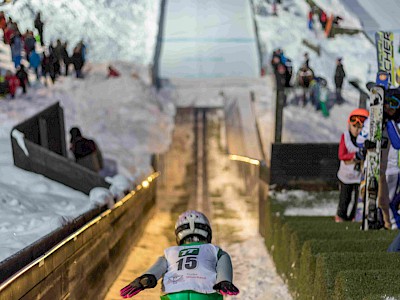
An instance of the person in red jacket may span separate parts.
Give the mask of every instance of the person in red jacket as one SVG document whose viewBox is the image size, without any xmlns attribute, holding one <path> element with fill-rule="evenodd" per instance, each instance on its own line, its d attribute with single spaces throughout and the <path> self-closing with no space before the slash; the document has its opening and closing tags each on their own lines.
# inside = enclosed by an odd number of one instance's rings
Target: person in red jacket
<svg viewBox="0 0 400 300">
<path fill-rule="evenodd" d="M 8 23 L 5 28 L 4 31 L 4 35 L 3 37 L 4 43 L 10 45 L 11 39 L 11 38 L 14 34 L 15 32 L 12 27 L 11 23 Z"/>
<path fill-rule="evenodd" d="M 353 191 L 355 195 L 354 199 L 358 199 L 358 192 L 361 179 L 361 162 L 363 159 L 362 149 L 357 146 L 356 140 L 363 126 L 364 122 L 368 117 L 369 113 L 366 109 L 358 108 L 351 112 L 348 119 L 348 129 L 341 136 L 339 147 L 338 155 L 340 162 L 340 166 L 337 174 L 339 181 L 339 187 L 340 191 L 339 202 L 337 209 L 337 213 L 335 217 L 335 221 L 338 222 L 348 221 L 353 219 L 355 215 L 356 203 L 355 203 L 349 216 L 347 212 L 352 198 Z"/>
<path fill-rule="evenodd" d="M 313 9 L 311 9 L 308 14 L 307 22 L 308 26 L 308 27 L 312 32 L 313 28 L 313 19 L 314 13 Z"/>
<path fill-rule="evenodd" d="M 15 96 L 16 91 L 20 83 L 20 81 L 17 76 L 10 71 L 7 71 L 6 74 L 5 79 L 8 83 L 8 91 L 10 94 L 13 99 Z"/>
<path fill-rule="evenodd" d="M 108 73 L 107 78 L 114 77 L 119 77 L 120 75 L 120 74 L 115 68 L 110 65 L 108 67 Z"/>
<path fill-rule="evenodd" d="M 324 30 L 325 30 L 327 22 L 327 16 L 325 12 L 325 10 L 324 12 L 321 8 L 319 17 L 321 25 L 323 29 Z"/>
<path fill-rule="evenodd" d="M 4 12 L 5 11 L 0 11 L 0 26 L 1 30 L 3 30 L 3 34 L 6 27 L 7 24 L 6 19 Z"/>
</svg>

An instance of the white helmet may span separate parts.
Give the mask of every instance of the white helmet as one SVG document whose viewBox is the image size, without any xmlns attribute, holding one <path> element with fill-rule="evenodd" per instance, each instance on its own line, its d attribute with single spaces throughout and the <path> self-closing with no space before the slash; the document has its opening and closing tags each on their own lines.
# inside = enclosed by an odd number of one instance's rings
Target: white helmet
<svg viewBox="0 0 400 300">
<path fill-rule="evenodd" d="M 182 245 L 185 239 L 191 236 L 198 236 L 203 239 L 210 243 L 212 238 L 212 232 L 210 224 L 207 218 L 203 213 L 194 210 L 190 210 L 183 213 L 179 216 L 177 221 L 175 225 L 175 231 L 177 244 Z"/>
</svg>

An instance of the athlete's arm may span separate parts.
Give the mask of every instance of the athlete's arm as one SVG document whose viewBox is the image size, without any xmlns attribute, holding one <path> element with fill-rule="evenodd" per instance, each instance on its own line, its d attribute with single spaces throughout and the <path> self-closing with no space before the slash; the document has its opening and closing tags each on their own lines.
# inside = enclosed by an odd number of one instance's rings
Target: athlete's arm
<svg viewBox="0 0 400 300">
<path fill-rule="evenodd" d="M 143 274 L 137 278 L 129 284 L 120 290 L 120 295 L 124 298 L 129 298 L 137 294 L 143 290 L 150 288 L 154 288 L 157 284 L 157 282 L 167 270 L 167 260 L 163 257 L 159 257 L 157 261 Z"/>
<path fill-rule="evenodd" d="M 386 126 L 387 124 L 387 129 L 390 140 L 393 147 L 397 150 L 399 150 L 400 148 L 400 134 L 396 125 L 394 121 L 392 120 L 388 120 Z"/>
<path fill-rule="evenodd" d="M 231 260 L 229 254 L 224 251 L 220 249 L 219 248 L 217 265 L 216 269 L 217 273 L 217 277 L 216 281 L 217 283 L 221 281 L 228 281 L 232 282 L 233 278 L 233 272 Z"/>
<path fill-rule="evenodd" d="M 218 259 L 216 268 L 217 274 L 216 284 L 213 287 L 217 292 L 223 295 L 236 295 L 239 293 L 239 289 L 232 283 L 233 275 L 232 265 L 231 260 L 229 254 L 220 249 L 219 250 L 218 255 Z"/>
<path fill-rule="evenodd" d="M 159 280 L 167 270 L 168 268 L 168 264 L 166 258 L 163 256 L 162 256 L 157 259 L 157 261 L 143 274 L 152 274 L 157 278 L 155 279 Z"/>
</svg>

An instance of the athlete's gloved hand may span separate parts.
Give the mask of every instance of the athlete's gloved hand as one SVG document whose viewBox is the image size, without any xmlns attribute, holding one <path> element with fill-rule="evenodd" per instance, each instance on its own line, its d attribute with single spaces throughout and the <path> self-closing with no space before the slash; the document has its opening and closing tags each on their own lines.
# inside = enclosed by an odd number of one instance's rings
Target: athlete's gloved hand
<svg viewBox="0 0 400 300">
<path fill-rule="evenodd" d="M 235 295 L 239 294 L 239 289 L 232 283 L 228 281 L 221 281 L 213 286 L 214 291 L 215 290 L 222 295 Z"/>
<path fill-rule="evenodd" d="M 359 161 L 363 161 L 365 158 L 365 154 L 364 154 L 362 149 L 360 149 L 360 150 L 356 152 L 355 157 L 356 160 Z"/>
<path fill-rule="evenodd" d="M 372 140 L 367 140 L 369 139 L 365 140 L 364 144 L 365 148 L 369 150 L 369 149 L 373 149 L 376 148 L 376 143 L 371 141 Z"/>
<path fill-rule="evenodd" d="M 129 298 L 137 294 L 143 290 L 149 288 L 154 288 L 157 284 L 157 280 L 155 276 L 151 274 L 145 274 L 137 278 L 129 284 L 120 290 L 120 295 L 124 298 Z"/>
</svg>

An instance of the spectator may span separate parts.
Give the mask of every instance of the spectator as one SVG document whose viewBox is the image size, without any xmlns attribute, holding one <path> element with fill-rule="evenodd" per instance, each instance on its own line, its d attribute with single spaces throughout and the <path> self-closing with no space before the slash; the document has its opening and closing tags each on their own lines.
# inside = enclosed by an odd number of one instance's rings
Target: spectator
<svg viewBox="0 0 400 300">
<path fill-rule="evenodd" d="M 32 31 L 27 30 L 24 39 L 24 46 L 26 57 L 26 58 L 29 62 L 29 58 L 31 51 L 35 50 L 36 42 Z"/>
<path fill-rule="evenodd" d="M 19 31 L 16 31 L 14 35 L 11 38 L 10 42 L 11 50 L 12 60 L 16 69 L 20 66 L 22 57 L 21 53 L 22 51 L 22 40 L 21 35 Z"/>
<path fill-rule="evenodd" d="M 8 84 L 6 80 L 4 75 L 3 74 L 3 70 L 0 69 L 0 98 L 2 98 L 7 94 L 8 90 Z"/>
<path fill-rule="evenodd" d="M 83 78 L 82 73 L 82 68 L 84 63 L 81 52 L 78 46 L 74 48 L 72 58 L 71 56 L 71 61 L 74 67 L 76 74 L 76 78 Z"/>
<path fill-rule="evenodd" d="M 272 55 L 271 64 L 273 68 L 273 69 L 275 73 L 278 65 L 281 61 L 281 51 L 282 53 L 281 49 L 277 48 L 279 49 L 274 50 L 273 54 Z"/>
<path fill-rule="evenodd" d="M 16 74 L 16 75 L 19 80 L 19 84 L 22 88 L 23 90 L 23 94 L 26 94 L 26 86 L 30 84 L 29 83 L 28 75 L 23 64 L 21 64 L 19 69 Z"/>
<path fill-rule="evenodd" d="M 34 26 L 38 31 L 40 39 L 41 45 L 44 46 L 43 32 L 43 28 L 44 24 L 41 19 L 41 14 L 39 11 L 36 15 L 34 22 Z"/>
<path fill-rule="evenodd" d="M 304 56 L 304 61 L 303 65 L 304 65 L 308 68 L 310 68 L 309 63 L 309 56 L 308 52 L 305 52 L 303 56 Z"/>
<path fill-rule="evenodd" d="M 62 56 L 57 56 L 56 48 L 52 48 L 53 51 L 51 52 L 50 56 L 52 63 L 54 71 L 54 78 L 57 78 L 60 74 L 61 76 L 61 70 L 60 59 L 58 59 Z"/>
<path fill-rule="evenodd" d="M 279 0 L 272 0 L 272 15 L 277 16 L 277 1 Z"/>
<path fill-rule="evenodd" d="M 275 71 L 276 86 L 278 90 L 284 90 L 285 85 L 286 81 L 285 73 L 286 71 L 286 67 L 281 63 L 280 62 L 277 66 L 276 73 Z"/>
<path fill-rule="evenodd" d="M 4 31 L 7 25 L 6 18 L 4 12 L 5 11 L 0 11 L 0 28 L 3 32 L 4 34 Z"/>
<path fill-rule="evenodd" d="M 67 48 L 68 46 L 67 42 L 64 42 L 63 46 L 62 44 L 61 56 L 64 63 L 65 72 L 65 76 L 68 76 L 69 70 L 70 59 Z"/>
<path fill-rule="evenodd" d="M 54 61 L 55 67 L 55 71 L 57 75 L 61 75 L 61 64 L 62 60 L 63 44 L 62 44 L 60 39 L 57 39 L 56 45 L 53 50 L 54 51 L 54 55 L 55 63 Z"/>
<path fill-rule="evenodd" d="M 354 192 L 355 196 L 354 199 L 358 199 L 358 194 L 361 177 L 361 161 L 365 159 L 362 150 L 358 146 L 356 140 L 362 128 L 365 121 L 369 115 L 369 111 L 359 108 L 351 112 L 348 119 L 348 129 L 342 134 L 339 146 L 339 152 L 338 154 L 340 162 L 339 170 L 337 174 L 339 181 L 339 187 L 340 191 L 339 202 L 335 218 L 335 222 L 340 222 L 352 220 L 355 216 L 356 203 L 355 202 L 350 214 L 349 216 L 347 212 Z"/>
<path fill-rule="evenodd" d="M 311 30 L 312 32 L 313 28 L 313 9 L 311 9 L 308 14 L 308 26 L 309 30 Z"/>
<path fill-rule="evenodd" d="M 78 44 L 78 47 L 82 57 L 82 67 L 85 63 L 86 61 L 86 57 L 87 51 L 86 46 L 83 41 L 82 39 Z"/>
<path fill-rule="evenodd" d="M 385 125 L 382 131 L 380 173 L 378 187 L 378 204 L 383 220 L 379 217 L 376 224 L 369 224 L 377 228 L 384 227 L 390 229 L 400 228 L 400 217 L 398 210 L 400 201 L 398 187 L 400 169 L 398 164 L 400 144 L 400 136 L 398 128 L 400 121 L 400 97 L 399 90 L 395 89 L 389 89 L 385 95 L 383 115 Z M 368 150 L 376 148 L 376 144 L 369 140 L 369 118 L 364 122 L 364 127 L 361 133 L 357 138 L 357 143 L 364 146 Z"/>
<path fill-rule="evenodd" d="M 41 65 L 42 75 L 44 78 L 44 83 L 46 87 L 47 85 L 47 74 L 50 74 L 50 69 L 52 69 L 53 68 L 50 60 L 50 58 L 44 51 L 43 56 L 41 61 Z"/>
<path fill-rule="evenodd" d="M 399 189 L 400 175 L 399 159 L 400 141 L 400 92 L 395 90 L 390 90 L 385 94 L 384 109 L 384 116 L 386 120 L 386 126 L 384 126 L 383 135 L 387 129 L 387 133 L 390 142 L 388 147 L 384 148 L 384 143 L 382 143 L 382 153 L 381 164 L 386 164 L 385 177 L 386 185 L 382 194 L 386 194 L 387 198 L 382 196 L 379 202 L 379 206 L 382 210 L 385 228 L 390 229 L 400 229 L 400 217 L 399 213 L 400 195 Z M 382 155 L 387 153 L 387 157 Z"/>
<path fill-rule="evenodd" d="M 92 171 L 99 172 L 103 167 L 103 160 L 101 152 L 97 145 L 93 140 L 83 137 L 79 128 L 74 127 L 70 129 L 71 140 L 70 138 L 70 149 L 74 155 L 76 162 L 81 165 L 92 170 Z"/>
<path fill-rule="evenodd" d="M 327 22 L 327 16 L 324 10 L 320 9 L 320 12 L 319 17 L 320 23 L 324 31 L 325 31 Z"/>
<path fill-rule="evenodd" d="M 339 16 L 335 16 L 332 22 L 332 25 L 336 27 L 337 27 L 341 24 L 339 24 L 343 19 L 343 18 Z"/>
<path fill-rule="evenodd" d="M 329 96 L 329 90 L 327 86 L 327 82 L 325 78 L 321 77 L 316 77 L 311 81 L 310 86 L 310 94 L 311 102 L 314 106 L 317 111 L 321 110 L 324 117 L 328 117 L 329 115 L 327 104 Z"/>
<path fill-rule="evenodd" d="M 4 35 L 3 37 L 4 43 L 9 45 L 11 40 L 11 38 L 14 34 L 14 32 L 12 24 L 8 22 L 5 29 L 4 30 Z"/>
<path fill-rule="evenodd" d="M 120 74 L 115 68 L 110 65 L 108 67 L 108 73 L 107 78 L 114 77 L 119 77 L 120 75 Z"/>
<path fill-rule="evenodd" d="M 340 105 L 343 104 L 344 100 L 343 100 L 341 92 L 344 79 L 346 75 L 342 64 L 342 58 L 337 58 L 336 63 L 335 77 L 334 78 L 336 90 L 336 103 Z"/>
<path fill-rule="evenodd" d="M 15 97 L 16 91 L 19 85 L 19 80 L 17 76 L 10 71 L 8 70 L 6 73 L 5 80 L 7 81 L 8 85 L 8 92 L 9 92 L 12 99 Z"/>
<path fill-rule="evenodd" d="M 32 68 L 36 74 L 37 80 L 40 80 L 39 69 L 40 64 L 41 66 L 41 60 L 39 54 L 33 49 L 30 54 L 29 58 L 30 68 Z"/>
<path fill-rule="evenodd" d="M 286 69 L 285 72 L 285 87 L 292 87 L 291 83 L 290 83 L 293 73 L 292 61 L 290 59 L 286 59 L 286 62 L 284 64 Z"/>
<path fill-rule="evenodd" d="M 309 99 L 309 88 L 310 84 L 314 77 L 314 74 L 312 70 L 304 64 L 299 70 L 297 76 L 297 81 L 299 86 L 302 87 L 303 95 L 303 105 L 304 107 L 307 103 Z"/>
<path fill-rule="evenodd" d="M 387 252 L 400 252 L 400 232 L 394 239 L 390 245 L 389 246 L 387 250 Z"/>
</svg>

